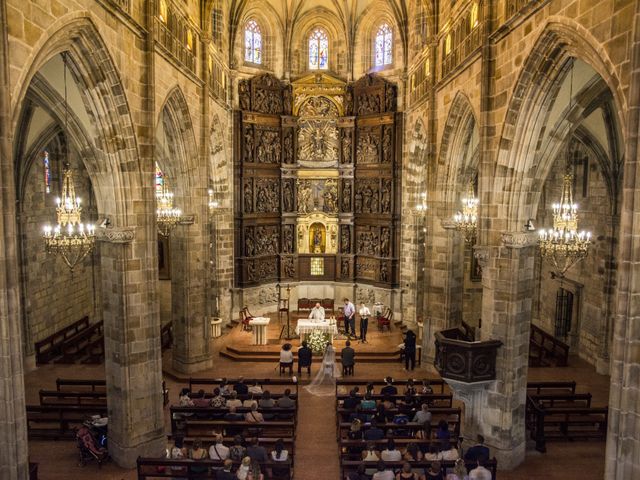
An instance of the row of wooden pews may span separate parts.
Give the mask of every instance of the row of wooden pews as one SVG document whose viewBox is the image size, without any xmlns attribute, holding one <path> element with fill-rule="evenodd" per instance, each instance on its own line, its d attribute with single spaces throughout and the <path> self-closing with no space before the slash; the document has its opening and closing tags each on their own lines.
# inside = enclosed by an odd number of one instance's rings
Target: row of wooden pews
<svg viewBox="0 0 640 480">
<path fill-rule="evenodd" d="M 431 379 L 424 383 L 429 386 L 423 390 L 422 381 L 412 380 L 413 386 L 409 385 L 407 380 L 387 382 L 380 380 L 367 381 L 363 380 L 339 379 L 336 386 L 336 398 L 337 437 L 340 455 L 341 478 L 348 478 L 349 474 L 356 472 L 361 465 L 365 466 L 367 472 L 371 473 L 376 470 L 377 462 L 363 462 L 361 453 L 366 450 L 368 444 L 374 443 L 376 451 L 382 451 L 392 438 L 397 448 L 403 451 L 412 443 L 423 453 L 440 451 L 443 444 L 457 448 L 460 435 L 461 409 L 452 407 L 452 395 L 443 379 Z M 376 409 L 364 409 L 359 406 L 345 408 L 345 401 L 351 397 L 350 393 L 356 386 L 359 390 L 359 399 L 363 399 L 367 389 L 374 388 L 367 397 L 376 402 Z M 432 417 L 430 426 L 412 422 L 416 411 L 420 410 L 422 404 L 428 404 Z M 429 469 L 432 462 L 424 460 L 409 461 L 414 472 Z M 366 438 L 366 431 L 372 428 L 380 429 L 385 433 L 383 438 L 372 440 Z M 450 438 L 446 441 L 436 437 L 437 427 L 443 424 L 448 428 Z M 397 473 L 402 467 L 405 460 L 385 462 L 386 466 Z M 494 480 L 496 476 L 497 463 L 494 459 L 486 462 L 485 467 L 491 471 Z M 355 418 L 360 421 L 361 428 L 365 433 L 361 436 L 352 432 Z M 382 388 L 387 385 L 393 385 L 397 390 L 396 394 L 382 393 Z M 454 461 L 442 461 L 443 470 L 453 467 Z M 395 405 L 390 408 L 381 408 L 381 403 L 386 402 Z M 407 423 L 397 421 L 397 415 L 409 419 Z M 474 468 L 478 465 L 470 463 L 468 469 Z"/>
<path fill-rule="evenodd" d="M 568 366 L 569 345 L 556 338 L 539 327 L 535 325 L 531 324 L 530 330 L 529 351 L 529 367 Z"/>
<path fill-rule="evenodd" d="M 569 441 L 589 439 L 606 440 L 608 412 L 608 407 L 591 407 L 591 401 L 592 397 L 590 393 L 576 393 L 576 382 L 548 381 L 546 382 L 528 382 L 527 387 L 526 414 L 526 426 L 536 444 L 536 450 L 546 452 L 546 441 L 568 440 Z"/>
<path fill-rule="evenodd" d="M 271 398 L 276 401 L 282 397 L 286 389 L 291 391 L 290 398 L 295 401 L 294 407 L 259 407 L 258 410 L 264 417 L 266 421 L 257 423 L 243 420 L 228 419 L 229 409 L 223 408 L 170 405 L 171 429 L 170 440 L 180 437 L 187 449 L 197 440 L 208 450 L 214 442 L 217 435 L 222 435 L 224 444 L 228 446 L 232 445 L 236 436 L 241 436 L 248 444 L 256 439 L 269 453 L 279 439 L 283 441 L 284 447 L 289 453 L 289 461 L 279 462 L 261 462 L 261 469 L 267 478 L 289 480 L 293 477 L 293 470 L 295 459 L 295 443 L 298 412 L 298 384 L 290 379 L 241 379 L 247 386 L 257 383 L 261 386 L 263 391 L 269 391 Z M 216 460 L 193 461 L 150 458 L 138 458 L 138 479 L 165 478 L 178 476 L 173 468 L 179 468 L 179 477 L 186 479 L 196 478 L 201 479 L 215 478 L 216 470 L 222 467 L 223 462 Z M 213 399 L 213 390 L 222 385 L 233 387 L 240 379 L 190 378 L 188 386 L 192 398 Z M 242 400 L 260 400 L 265 394 L 253 393 L 236 393 L 236 398 Z M 234 413 L 243 415 L 252 409 L 249 407 L 238 407 Z M 204 397 L 200 396 L 199 390 L 205 390 Z M 238 466 L 238 462 L 234 462 L 234 471 Z"/>
</svg>

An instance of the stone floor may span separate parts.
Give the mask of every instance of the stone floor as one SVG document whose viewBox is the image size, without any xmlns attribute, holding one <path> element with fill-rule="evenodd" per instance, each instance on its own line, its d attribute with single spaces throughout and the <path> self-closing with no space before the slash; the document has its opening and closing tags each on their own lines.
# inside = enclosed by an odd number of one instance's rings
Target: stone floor
<svg viewBox="0 0 640 480">
<path fill-rule="evenodd" d="M 314 397 L 301 388 L 296 449 L 295 480 L 339 479 L 338 449 L 335 440 L 335 416 L 332 397 Z M 534 450 L 528 451 L 525 462 L 513 472 L 499 471 L 498 480 L 542 479 L 549 480 L 594 480 L 603 478 L 605 442 L 577 442 L 573 443 L 550 443 L 546 454 L 540 454 Z M 69 479 L 89 474 L 92 479 L 119 480 L 136 479 L 135 472 L 123 470 L 112 464 L 107 464 L 99 470 L 96 465 L 78 466 L 75 444 L 71 442 L 31 441 L 30 446 L 30 461 L 39 463 L 39 478 L 43 480 L 56 480 Z M 609 377 L 598 375 L 586 362 L 572 357 L 569 368 L 538 368 L 529 370 L 529 379 L 534 380 L 565 380 L 574 379 L 579 383 L 578 391 L 592 393 L 594 406 L 607 405 Z M 37 403 L 39 388 L 53 388 L 56 377 L 87 378 L 104 378 L 103 366 L 49 365 L 41 367 L 25 376 L 27 403 Z M 237 363 L 220 357 L 213 369 L 203 372 L 198 376 L 239 376 L 273 377 L 277 375 L 274 364 L 266 363 Z M 397 378 L 407 378 L 408 374 L 399 363 L 387 364 L 359 364 L 356 369 L 356 378 L 382 378 L 389 373 Z M 178 391 L 183 385 L 172 376 L 165 375 L 172 401 L 176 401 Z M 416 378 L 438 376 L 432 367 L 424 365 L 411 375 Z M 226 340 L 217 340 L 216 348 L 223 346 Z M 170 354 L 165 354 L 164 363 L 170 362 Z M 169 428 L 167 408 L 167 427 Z"/>
</svg>

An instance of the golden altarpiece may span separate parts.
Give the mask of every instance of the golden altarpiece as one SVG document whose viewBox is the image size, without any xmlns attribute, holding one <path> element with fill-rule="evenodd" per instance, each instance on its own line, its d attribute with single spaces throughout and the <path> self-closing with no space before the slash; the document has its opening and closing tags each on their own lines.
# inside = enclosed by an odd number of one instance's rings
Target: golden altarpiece
<svg viewBox="0 0 640 480">
<path fill-rule="evenodd" d="M 319 73 L 306 76 L 286 85 L 269 73 L 238 82 L 240 111 L 235 113 L 236 133 L 234 146 L 235 190 L 235 254 L 237 287 L 246 287 L 275 282 L 290 283 L 301 281 L 361 282 L 388 288 L 396 288 L 398 281 L 398 248 L 400 220 L 400 148 L 401 118 L 396 112 L 397 87 L 378 76 L 368 75 L 350 84 L 326 74 Z"/>
</svg>

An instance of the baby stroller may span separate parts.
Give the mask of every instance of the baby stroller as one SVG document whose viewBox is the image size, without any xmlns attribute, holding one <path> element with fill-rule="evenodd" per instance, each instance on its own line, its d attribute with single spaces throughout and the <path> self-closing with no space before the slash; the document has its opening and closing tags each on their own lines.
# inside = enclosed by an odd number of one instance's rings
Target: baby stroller
<svg viewBox="0 0 640 480">
<path fill-rule="evenodd" d="M 109 457 L 107 449 L 98 445 L 91 429 L 86 426 L 82 426 L 77 430 L 76 435 L 77 445 L 79 450 L 80 460 L 80 465 L 84 466 L 88 460 L 96 460 L 100 468 L 102 463 L 108 460 Z"/>
</svg>

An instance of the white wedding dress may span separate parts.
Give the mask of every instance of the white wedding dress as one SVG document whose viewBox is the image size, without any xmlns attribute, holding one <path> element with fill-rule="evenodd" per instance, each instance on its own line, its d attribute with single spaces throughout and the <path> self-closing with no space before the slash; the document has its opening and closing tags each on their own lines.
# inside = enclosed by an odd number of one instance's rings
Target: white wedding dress
<svg viewBox="0 0 640 480">
<path fill-rule="evenodd" d="M 317 396 L 331 396 L 335 395 L 336 378 L 341 376 L 340 371 L 335 361 L 335 351 L 332 345 L 328 344 L 325 350 L 320 368 L 312 382 L 308 386 L 304 387 L 310 393 Z"/>
</svg>

